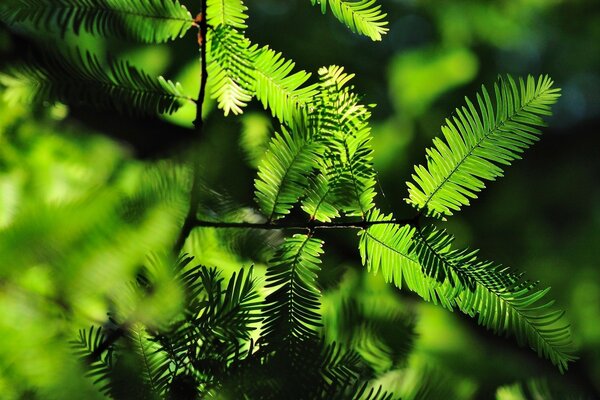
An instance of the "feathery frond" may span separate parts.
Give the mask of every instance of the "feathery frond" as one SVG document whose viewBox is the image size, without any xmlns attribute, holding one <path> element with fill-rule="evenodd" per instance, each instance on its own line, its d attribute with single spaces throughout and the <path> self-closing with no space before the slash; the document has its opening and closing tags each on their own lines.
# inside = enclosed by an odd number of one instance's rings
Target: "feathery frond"
<svg viewBox="0 0 600 400">
<path fill-rule="evenodd" d="M 152 395 L 164 395 L 172 378 L 171 373 L 169 369 L 171 361 L 156 342 L 151 340 L 151 338 L 146 331 L 139 323 L 133 326 L 128 334 L 130 342 L 136 352 L 140 362 L 142 378 L 144 383 Z"/>
<path fill-rule="evenodd" d="M 269 264 L 266 275 L 267 288 L 275 290 L 267 296 L 263 312 L 265 316 L 262 339 L 268 348 L 292 352 L 301 352 L 303 348 L 295 345 L 306 341 L 317 340 L 318 336 L 317 329 L 321 324 L 321 318 L 318 312 L 320 307 L 320 291 L 316 282 L 317 274 L 320 270 L 320 256 L 323 252 L 321 240 L 305 235 L 297 234 L 285 240 L 277 250 Z M 293 355 L 300 357 L 301 353 Z"/>
<path fill-rule="evenodd" d="M 251 331 L 260 320 L 258 313 L 260 309 L 259 295 L 256 289 L 256 281 L 253 272 L 253 268 L 249 268 L 247 272 L 243 269 L 233 274 L 229 280 L 225 289 L 222 293 L 222 297 L 215 312 L 215 318 L 212 323 L 213 329 L 220 329 L 220 333 L 223 337 L 236 338 L 243 340 L 249 339 Z"/>
<path fill-rule="evenodd" d="M 414 246 L 413 238 L 415 234 L 415 228 L 408 225 L 399 225 L 393 222 L 393 215 L 383 215 L 378 209 L 374 209 L 367 217 L 367 221 L 376 222 L 391 221 L 390 224 L 380 223 L 374 224 L 358 233 L 360 237 L 359 248 L 363 263 L 371 273 L 377 274 L 380 270 L 386 282 L 391 282 L 401 289 L 404 283 L 408 289 L 416 293 L 426 301 L 441 305 L 448 309 L 452 309 L 454 300 L 460 291 L 448 285 L 443 285 L 432 278 L 423 273 L 418 257 L 413 250 Z"/>
<path fill-rule="evenodd" d="M 387 27 L 388 23 L 385 19 L 387 14 L 383 13 L 380 5 L 378 5 L 376 0 L 311 0 L 312 6 L 319 4 L 323 15 L 327 10 L 327 4 L 331 9 L 332 13 L 338 20 L 346 25 L 353 32 L 367 36 L 376 41 L 382 40 L 382 35 L 386 34 L 389 29 Z"/>
<path fill-rule="evenodd" d="M 245 22 L 248 16 L 246 15 L 247 8 L 242 0 L 206 0 L 207 4 L 208 24 L 214 28 L 221 26 L 228 26 L 242 30 L 248 28 Z"/>
<path fill-rule="evenodd" d="M 80 329 L 78 338 L 70 341 L 71 346 L 74 355 L 80 358 L 82 362 L 87 363 L 88 369 L 86 376 L 92 378 L 94 384 L 98 385 L 101 392 L 105 394 L 109 393 L 111 386 L 112 360 L 113 350 L 111 346 L 96 359 L 94 361 L 90 358 L 105 341 L 106 337 L 101 327 L 97 327 L 91 326 L 89 330 Z"/>
<path fill-rule="evenodd" d="M 427 301 L 439 302 L 450 310 L 457 308 L 472 317 L 477 317 L 479 323 L 497 334 L 513 334 L 521 345 L 527 344 L 541 356 L 546 357 L 562 371 L 566 369 L 569 362 L 575 359 L 570 353 L 571 349 L 569 327 L 561 321 L 564 312 L 548 310 L 554 302 L 543 300 L 549 289 L 535 290 L 536 284 L 525 280 L 521 276 L 490 262 L 477 260 L 473 251 L 451 249 L 453 238 L 432 228 L 425 233 L 407 226 L 376 224 L 361 232 L 360 250 L 363 261 L 369 270 L 376 272 L 381 269 L 384 277 L 400 287 L 403 279 L 409 289 L 417 293 Z M 384 216 L 375 211 L 370 216 L 370 221 L 382 221 L 391 220 L 391 216 Z"/>
<path fill-rule="evenodd" d="M 40 30 L 59 33 L 63 36 L 68 32 L 79 34 L 82 30 L 92 34 L 133 40 L 145 43 L 159 43 L 182 37 L 193 25 L 194 21 L 189 11 L 176 0 L 147 0 L 143 1 L 135 0 L 3 0 L 0 6 L 0 19 L 4 21 L 10 26 L 17 26 L 36 32 Z"/>
<path fill-rule="evenodd" d="M 0 76 L 0 84 L 6 87 L 5 96 L 8 100 L 30 103 L 56 100 L 70 104 L 80 104 L 115 110 L 126 113 L 141 114 L 174 113 L 186 101 L 192 100 L 182 94 L 180 85 L 161 78 L 155 79 L 124 61 L 114 61 L 105 66 L 92 54 L 88 52 L 82 54 L 79 50 L 73 53 L 58 55 L 48 54 L 37 57 L 29 63 L 12 66 Z"/>
<path fill-rule="evenodd" d="M 319 162 L 320 153 L 322 149 L 319 143 L 306 136 L 304 132 L 289 132 L 282 126 L 282 133 L 275 135 L 271 142 L 268 150 L 263 157 L 258 168 L 258 176 L 255 182 L 255 192 L 256 200 L 262 212 L 267 216 L 270 222 L 288 214 L 293 206 L 304 193 L 307 185 L 307 176 Z"/>
<path fill-rule="evenodd" d="M 212 98 L 217 100 L 219 108 L 224 110 L 225 117 L 231 112 L 235 114 L 243 114 L 243 109 L 252 98 L 255 84 L 254 68 L 252 64 L 253 55 L 256 51 L 256 47 L 251 45 L 249 40 L 236 30 L 228 26 L 221 25 L 209 31 L 207 42 L 207 70 L 209 78 L 208 83 Z"/>
<path fill-rule="evenodd" d="M 308 184 L 306 195 L 302 202 L 302 209 L 309 215 L 311 220 L 326 222 L 330 222 L 331 220 L 340 216 L 340 211 L 338 207 L 334 190 L 340 175 L 323 173 L 319 173 L 315 177 L 311 177 Z M 326 171 L 333 167 L 329 162 L 325 161 L 321 164 L 324 165 Z M 329 175 L 335 175 L 330 177 Z"/>
<path fill-rule="evenodd" d="M 521 345 L 527 344 L 541 356 L 548 358 L 562 371 L 566 369 L 569 362 L 575 359 L 571 354 L 571 345 L 569 327 L 562 321 L 563 311 L 550 309 L 554 302 L 544 299 L 550 288 L 536 289 L 538 283 L 525 280 L 523 276 L 491 262 L 477 260 L 474 251 L 452 249 L 453 236 L 430 227 L 425 235 L 418 231 L 416 236 L 417 242 L 422 244 L 419 256 L 422 264 L 427 262 L 439 269 L 444 269 L 444 275 L 449 277 L 448 282 L 452 283 L 451 275 L 466 282 L 466 287 L 457 299 L 457 305 L 460 310 L 473 317 L 477 316 L 479 324 L 499 334 L 514 334 Z"/>
<path fill-rule="evenodd" d="M 290 126 L 294 125 L 298 112 L 305 109 L 311 102 L 316 93 L 316 85 L 303 86 L 312 75 L 304 71 L 292 72 L 296 63 L 282 58 L 282 54 L 265 47 L 257 52 L 254 62 L 256 85 L 254 90 L 257 98 L 263 105 L 265 109 L 270 109 L 273 116 Z"/>
<path fill-rule="evenodd" d="M 512 77 L 508 76 L 494 85 L 495 99 L 495 107 L 486 89 L 482 86 L 482 93 L 477 95 L 478 110 L 467 97 L 467 106 L 456 110 L 456 116 L 446 120 L 446 126 L 442 127 L 445 141 L 439 138 L 434 139 L 434 147 L 427 149 L 427 167 L 420 165 L 415 167 L 414 183 L 408 181 L 409 195 L 407 202 L 420 210 L 425 209 L 431 215 L 437 216 L 450 215 L 469 203 L 469 198 L 477 198 L 476 193 L 485 187 L 484 180 L 494 180 L 504 174 L 500 165 L 508 165 L 537 140 L 541 132 L 535 127 L 544 125 L 542 116 L 550 115 L 550 106 L 555 103 L 560 95 L 558 89 L 552 87 L 553 81 L 547 76 L 540 76 L 536 81 L 531 75 L 525 80 L 520 78 L 517 83 Z"/>
<path fill-rule="evenodd" d="M 375 179 L 375 174 L 372 164 L 372 151 L 369 144 L 371 137 L 368 122 L 370 113 L 364 105 L 360 104 L 358 96 L 352 92 L 353 87 L 347 85 L 354 75 L 343 72 L 343 68 L 336 66 L 320 69 L 320 92 L 313 105 L 319 111 L 308 115 L 310 129 L 319 133 L 320 140 L 327 146 L 326 156 L 321 160 L 320 175 L 313 179 L 302 208 L 314 219 L 327 221 L 338 216 L 340 211 L 349 216 L 364 216 L 373 207 Z"/>
</svg>

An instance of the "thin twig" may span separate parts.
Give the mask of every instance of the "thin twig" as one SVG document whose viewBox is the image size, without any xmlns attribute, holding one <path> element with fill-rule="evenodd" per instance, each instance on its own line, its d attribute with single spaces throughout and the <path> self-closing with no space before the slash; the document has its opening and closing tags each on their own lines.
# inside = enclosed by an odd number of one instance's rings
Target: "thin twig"
<svg viewBox="0 0 600 400">
<path fill-rule="evenodd" d="M 200 47 L 201 69 L 201 78 L 199 94 L 196 103 L 196 118 L 193 123 L 198 134 L 201 134 L 204 126 L 203 111 L 203 107 L 205 98 L 207 81 L 208 80 L 207 63 L 206 38 L 207 34 L 207 1 L 203 0 L 201 7 L 201 12 L 195 19 L 199 30 L 198 35 L 198 43 Z M 194 161 L 192 172 L 192 181 L 190 197 L 190 204 L 188 212 L 181 230 L 174 247 L 174 252 L 178 255 L 182 250 L 186 240 L 194 227 L 196 219 L 196 214 L 199 202 L 199 191 L 200 179 L 198 179 L 198 165 Z"/>
<path fill-rule="evenodd" d="M 280 230 L 284 229 L 291 230 L 307 230 L 330 229 L 365 229 L 374 225 L 411 225 L 416 226 L 417 222 L 417 218 L 411 218 L 409 219 L 396 219 L 385 221 L 371 221 L 365 220 L 345 222 L 332 222 L 326 223 L 311 221 L 304 224 L 300 224 L 296 222 L 286 222 L 286 221 L 275 223 L 227 222 L 221 222 L 196 220 L 193 227 L 228 228 L 247 229 L 270 230 Z"/>
<path fill-rule="evenodd" d="M 198 41 L 200 47 L 201 57 L 201 78 L 199 94 L 196 104 L 196 118 L 193 123 L 196 130 L 201 132 L 203 127 L 203 106 L 205 97 L 207 80 L 208 80 L 206 43 L 207 37 L 207 0 L 202 1 L 201 12 L 196 19 L 199 26 Z"/>
</svg>

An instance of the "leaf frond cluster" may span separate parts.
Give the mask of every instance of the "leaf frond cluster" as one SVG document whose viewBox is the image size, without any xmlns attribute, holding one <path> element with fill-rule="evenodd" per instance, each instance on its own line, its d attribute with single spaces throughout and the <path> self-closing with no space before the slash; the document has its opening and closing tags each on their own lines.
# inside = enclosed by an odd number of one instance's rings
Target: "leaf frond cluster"
<svg viewBox="0 0 600 400">
<path fill-rule="evenodd" d="M 134 0 L 4 0 L 0 6 L 0 19 L 12 26 L 19 26 L 33 32 L 43 31 L 60 33 L 63 37 L 68 31 L 78 34 L 82 31 L 95 35 L 114 37 L 148 43 L 161 43 L 181 37 L 193 26 L 194 21 L 189 11 L 176 0 L 148 0 L 144 1 Z"/>
<path fill-rule="evenodd" d="M 273 116 L 290 126 L 294 123 L 298 114 L 308 106 L 316 92 L 314 85 L 305 86 L 311 74 L 301 71 L 294 72 L 295 63 L 282 57 L 282 54 L 265 47 L 259 47 L 253 44 L 238 30 L 232 25 L 221 24 L 209 32 L 208 65 L 209 81 L 211 96 L 217 100 L 219 108 L 223 109 L 225 115 L 243 113 L 243 109 L 253 97 L 257 98 L 266 109 L 270 109 Z"/>
<path fill-rule="evenodd" d="M 247 28 L 246 20 L 249 16 L 246 14 L 247 8 L 242 0 L 207 0 L 207 20 L 209 25 L 214 28 L 221 26 L 230 26 L 236 29 L 243 30 Z"/>
<path fill-rule="evenodd" d="M 513 334 L 521 345 L 526 344 L 543 356 L 551 360 L 561 371 L 567 368 L 568 362 L 573 361 L 569 328 L 562 320 L 564 312 L 550 309 L 554 301 L 544 300 L 549 289 L 536 289 L 537 283 L 531 282 L 505 268 L 490 262 L 478 260 L 472 250 L 456 250 L 451 247 L 453 238 L 445 232 L 432 228 L 424 230 L 408 226 L 378 224 L 361 231 L 360 249 L 363 260 L 368 269 L 376 273 L 380 269 L 386 281 L 393 281 L 399 288 L 403 284 L 426 300 L 438 303 L 451 310 L 456 308 L 469 315 L 477 318 L 479 323 L 497 334 Z M 392 219 L 375 210 L 370 216 L 371 220 L 383 221 Z"/>
<path fill-rule="evenodd" d="M 311 181 L 302 208 L 315 220 L 328 221 L 341 215 L 365 217 L 366 214 L 374 205 L 376 179 L 372 163 L 372 150 L 370 146 L 371 133 L 368 121 L 371 114 L 367 107 L 361 104 L 359 97 L 348 83 L 355 75 L 346 73 L 342 67 L 330 66 L 319 71 L 321 91 L 315 102 L 315 109 L 320 110 L 309 117 L 314 129 L 321 134 L 327 149 L 318 169 L 319 173 Z"/>
<path fill-rule="evenodd" d="M 427 166 L 419 165 L 415 167 L 414 183 L 408 182 L 409 192 L 408 203 L 435 216 L 451 215 L 469 203 L 485 186 L 484 180 L 494 180 L 503 174 L 502 166 L 506 166 L 516 159 L 520 158 L 520 154 L 538 140 L 541 131 L 536 127 L 544 125 L 542 117 L 550 115 L 550 106 L 555 103 L 560 95 L 559 89 L 553 88 L 553 81 L 547 76 L 540 76 L 537 80 L 531 76 L 517 81 L 508 76 L 494 84 L 495 103 L 484 86 L 476 98 L 477 108 L 467 97 L 465 106 L 456 110 L 456 115 L 446 121 L 446 125 L 441 129 L 445 140 L 438 138 L 434 139 L 434 147 L 427 149 Z"/>
<path fill-rule="evenodd" d="M 289 132 L 283 127 L 281 134 L 276 134 L 258 167 L 258 175 L 255 181 L 255 193 L 257 202 L 262 212 L 267 216 L 269 221 L 273 221 L 285 216 L 304 193 L 303 189 L 308 175 L 319 161 L 322 151 L 322 146 L 312 138 L 307 136 L 302 132 Z"/>
<path fill-rule="evenodd" d="M 353 32 L 367 36 L 373 40 L 378 41 L 382 40 L 382 36 L 386 34 L 389 30 L 387 27 L 388 23 L 385 19 L 388 15 L 381 11 L 381 6 L 377 4 L 377 0 L 311 0 L 312 5 L 319 5 L 323 14 L 327 13 L 328 5 L 334 17 L 347 26 Z"/>
<path fill-rule="evenodd" d="M 125 61 L 114 61 L 105 66 L 93 53 L 77 51 L 60 54 L 46 54 L 35 56 L 28 62 L 12 66 L 0 75 L 0 84 L 5 87 L 4 97 L 13 102 L 37 103 L 50 100 L 71 104 L 92 106 L 107 109 L 113 109 L 132 114 L 150 114 L 173 113 L 187 101 L 191 101 L 187 96 L 183 95 L 180 85 L 161 78 L 155 79 Z"/>
<path fill-rule="evenodd" d="M 320 291 L 316 283 L 316 278 L 319 271 L 321 262 L 319 258 L 322 253 L 323 242 L 310 236 L 297 234 L 285 240 L 283 244 L 279 247 L 270 263 L 266 276 L 266 287 L 274 290 L 266 297 L 266 305 L 263 310 L 265 317 L 263 339 L 267 346 L 277 348 L 283 351 L 303 351 L 299 344 L 304 341 L 316 340 L 318 336 L 317 328 L 321 325 L 320 316 L 317 312 L 320 306 Z M 301 358 L 301 352 L 294 355 Z"/>
</svg>

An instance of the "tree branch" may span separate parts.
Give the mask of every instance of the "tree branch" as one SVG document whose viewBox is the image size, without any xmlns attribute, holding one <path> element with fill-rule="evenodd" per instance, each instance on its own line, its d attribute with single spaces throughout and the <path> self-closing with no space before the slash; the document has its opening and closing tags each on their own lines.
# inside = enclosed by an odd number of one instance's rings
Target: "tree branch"
<svg viewBox="0 0 600 400">
<path fill-rule="evenodd" d="M 201 7 L 201 11 L 198 15 L 195 20 L 198 25 L 199 30 L 198 33 L 198 43 L 200 47 L 201 57 L 201 78 L 199 95 L 196 101 L 196 118 L 193 123 L 196 130 L 201 132 L 203 127 L 203 106 L 205 97 L 207 80 L 208 80 L 207 61 L 206 53 L 207 55 L 206 43 L 208 26 L 207 28 L 207 1 L 203 0 Z"/>
<path fill-rule="evenodd" d="M 206 49 L 207 23 L 207 0 L 202 0 L 201 11 L 196 18 L 195 21 L 198 27 L 198 43 L 200 47 L 201 69 L 201 80 L 198 98 L 196 101 L 196 118 L 193 123 L 197 133 L 201 134 L 204 126 L 203 115 L 203 107 L 205 98 L 207 81 L 208 79 Z M 174 247 L 174 252 L 178 255 L 182 250 L 186 240 L 193 228 L 196 220 L 196 214 L 199 202 L 199 187 L 200 181 L 198 178 L 198 164 L 194 161 L 192 173 L 192 184 L 190 196 L 190 206 L 185 220 Z"/>
<path fill-rule="evenodd" d="M 417 226 L 419 215 L 409 219 L 397 219 L 386 221 L 369 221 L 365 220 L 345 222 L 332 222 L 326 223 L 311 221 L 305 224 L 300 224 L 296 222 L 285 222 L 273 223 L 269 222 L 263 223 L 239 222 L 222 222 L 195 220 L 193 227 L 228 228 L 247 229 L 270 230 L 280 230 L 284 229 L 295 230 L 307 230 L 330 229 L 365 229 L 374 225 L 390 224 L 399 225 L 408 225 Z"/>
</svg>

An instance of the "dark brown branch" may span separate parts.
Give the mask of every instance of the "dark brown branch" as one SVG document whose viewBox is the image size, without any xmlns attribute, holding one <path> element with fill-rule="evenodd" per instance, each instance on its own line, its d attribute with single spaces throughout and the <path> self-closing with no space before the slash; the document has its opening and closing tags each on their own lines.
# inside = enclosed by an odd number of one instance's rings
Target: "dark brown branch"
<svg viewBox="0 0 600 400">
<path fill-rule="evenodd" d="M 198 35 L 198 43 L 200 47 L 201 69 L 201 78 L 199 94 L 196 103 L 196 118 L 193 123 L 197 133 L 201 134 L 204 126 L 203 113 L 203 108 L 206 91 L 206 87 L 208 78 L 207 65 L 206 37 L 207 35 L 207 1 L 203 0 L 201 7 L 201 11 L 198 15 L 195 20 L 199 30 Z M 174 249 L 177 256 L 181 251 L 187 238 L 190 234 L 194 226 L 196 219 L 196 214 L 199 202 L 199 187 L 200 181 L 198 178 L 198 165 L 194 161 L 192 173 L 192 184 L 190 196 L 190 204 L 188 212 L 182 228 L 175 244 Z"/>
<path fill-rule="evenodd" d="M 193 123 L 196 130 L 200 132 L 203 127 L 203 106 L 205 97 L 207 80 L 208 79 L 206 50 L 207 30 L 207 1 L 205 0 L 202 3 L 201 13 L 196 17 L 196 21 L 199 26 L 198 39 L 198 43 L 200 47 L 201 57 L 201 76 L 200 89 L 197 101 L 196 102 L 196 118 Z"/>
<path fill-rule="evenodd" d="M 196 220 L 193 227 L 228 228 L 247 229 L 270 230 L 307 230 L 330 229 L 365 229 L 374 225 L 411 225 L 416 226 L 419 215 L 418 217 L 407 219 L 396 219 L 388 221 L 367 221 L 363 220 L 359 221 L 343 222 L 331 222 L 327 223 L 312 221 L 305 224 L 300 224 L 296 222 L 261 223 L 241 222 L 221 222 Z"/>
</svg>

